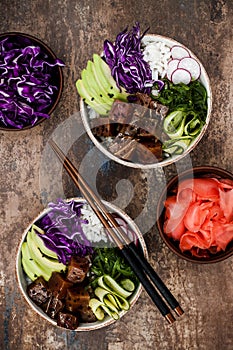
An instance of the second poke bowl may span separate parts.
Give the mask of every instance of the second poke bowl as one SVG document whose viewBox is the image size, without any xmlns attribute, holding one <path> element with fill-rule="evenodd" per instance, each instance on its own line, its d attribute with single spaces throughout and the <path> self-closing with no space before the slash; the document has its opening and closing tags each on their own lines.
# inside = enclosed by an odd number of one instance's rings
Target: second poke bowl
<svg viewBox="0 0 233 350">
<path fill-rule="evenodd" d="M 21 291 L 29 306 L 52 325 L 79 332 L 95 330 L 109 325 L 115 322 L 128 312 L 136 302 L 140 295 L 142 288 L 130 267 L 121 254 L 119 248 L 115 246 L 107 234 L 103 226 L 83 197 L 66 200 L 59 200 L 50 204 L 26 229 L 19 245 L 16 262 L 16 271 L 18 283 Z M 130 239 L 135 242 L 141 252 L 148 258 L 146 246 L 143 237 L 138 228 L 130 218 L 120 209 L 109 203 L 104 202 L 105 206 L 112 214 Z"/>
<path fill-rule="evenodd" d="M 77 91 L 81 97 L 80 102 L 81 117 L 85 128 L 89 136 L 97 148 L 111 159 L 125 166 L 137 168 L 154 168 L 168 165 L 180 159 L 192 151 L 204 135 L 209 123 L 212 105 L 212 95 L 210 83 L 206 70 L 200 61 L 189 48 L 170 38 L 154 34 L 140 34 L 140 27 L 138 23 L 129 31 L 125 30 L 117 35 L 116 39 L 112 42 L 105 40 L 102 55 L 94 54 L 93 60 L 89 60 L 86 67 L 81 74 L 81 78 L 76 83 Z"/>
</svg>

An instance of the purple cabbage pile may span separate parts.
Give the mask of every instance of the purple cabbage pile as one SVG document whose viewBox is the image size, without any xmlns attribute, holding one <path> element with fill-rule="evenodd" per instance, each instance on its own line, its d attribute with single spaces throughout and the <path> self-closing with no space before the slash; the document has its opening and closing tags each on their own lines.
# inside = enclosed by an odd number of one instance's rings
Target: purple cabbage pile
<svg viewBox="0 0 233 350">
<path fill-rule="evenodd" d="M 21 129 L 27 126 L 33 126 L 39 119 L 50 117 L 47 113 L 54 100 L 57 93 L 58 88 L 54 82 L 54 76 L 56 76 L 57 66 L 65 66 L 61 60 L 50 57 L 41 47 L 37 45 L 28 38 L 20 35 L 9 35 L 0 41 L 0 122 L 3 126 Z"/>
<path fill-rule="evenodd" d="M 68 263 L 73 255 L 77 255 L 83 257 L 94 252 L 89 241 L 84 234 L 82 227 L 83 224 L 88 224 L 87 220 L 81 218 L 81 209 L 83 204 L 74 201 L 66 202 L 60 199 L 55 203 L 50 203 L 48 207 L 52 209 L 35 224 L 42 229 L 46 233 L 42 234 L 37 233 L 42 239 L 46 247 L 55 252 L 58 256 L 58 260 L 64 264 Z"/>
<path fill-rule="evenodd" d="M 141 41 L 145 33 L 140 37 L 140 28 L 139 23 L 137 23 L 128 33 L 127 28 L 118 34 L 114 43 L 107 40 L 104 43 L 104 53 L 105 59 L 111 70 L 111 73 L 119 88 L 124 87 L 128 93 L 132 94 L 139 92 L 150 94 L 153 83 L 151 70 L 148 63 L 144 61 L 141 46 Z"/>
</svg>

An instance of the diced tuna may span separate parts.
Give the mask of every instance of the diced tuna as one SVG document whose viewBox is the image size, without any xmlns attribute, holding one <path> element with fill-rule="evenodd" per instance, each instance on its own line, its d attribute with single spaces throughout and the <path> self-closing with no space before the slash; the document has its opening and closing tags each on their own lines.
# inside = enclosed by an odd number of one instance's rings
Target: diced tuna
<svg viewBox="0 0 233 350">
<path fill-rule="evenodd" d="M 63 301 L 55 297 L 51 296 L 49 300 L 43 305 L 43 309 L 46 314 L 52 318 L 56 318 L 57 314 L 61 311 L 63 310 L 64 306 L 65 305 Z"/>
<path fill-rule="evenodd" d="M 28 296 L 38 305 L 40 305 L 44 303 L 50 298 L 51 294 L 51 293 L 49 290 L 47 282 L 46 282 L 42 276 L 40 277 L 39 277 L 28 286 L 27 289 Z"/>
<path fill-rule="evenodd" d="M 67 280 L 66 279 L 64 275 L 63 277 L 63 274 L 57 272 L 53 272 L 48 282 L 49 289 L 50 289 L 54 297 L 61 299 L 65 298 L 67 291 L 68 288 L 72 287 L 73 284 Z"/>
<path fill-rule="evenodd" d="M 67 290 L 67 294 L 65 302 L 66 308 L 69 312 L 75 313 L 82 309 L 83 306 L 87 307 L 89 303 L 90 297 L 89 293 L 82 287 L 74 287 Z"/>
<path fill-rule="evenodd" d="M 59 312 L 57 321 L 57 325 L 64 328 L 72 330 L 75 330 L 78 326 L 79 325 L 78 318 L 76 315 L 73 315 L 69 313 Z"/>
<path fill-rule="evenodd" d="M 67 277 L 66 275 L 67 280 L 73 283 L 78 283 L 82 282 L 85 278 L 89 269 L 89 262 L 87 258 L 83 257 L 77 257 L 79 256 L 75 257 L 72 257 L 72 258 L 68 266 L 67 273 Z"/>
</svg>

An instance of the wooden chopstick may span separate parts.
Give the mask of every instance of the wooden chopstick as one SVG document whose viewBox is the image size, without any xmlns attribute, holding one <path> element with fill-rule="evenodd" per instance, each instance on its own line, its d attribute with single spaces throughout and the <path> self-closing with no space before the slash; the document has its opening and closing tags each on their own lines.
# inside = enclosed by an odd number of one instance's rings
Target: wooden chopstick
<svg viewBox="0 0 233 350">
<path fill-rule="evenodd" d="M 78 171 L 54 141 L 50 139 L 49 143 L 59 159 L 64 165 L 65 168 L 75 184 L 80 190 L 83 195 L 110 235 L 117 245 L 128 262 L 141 283 L 161 313 L 169 323 L 173 323 L 175 320 L 168 307 L 156 290 L 146 275 L 146 273 L 170 306 L 179 316 L 183 314 L 183 311 L 179 304 L 143 255 L 138 250 L 134 243 L 130 241 L 128 237 L 118 224 L 114 217 L 110 214 L 104 205 L 91 189 L 89 187 Z"/>
</svg>

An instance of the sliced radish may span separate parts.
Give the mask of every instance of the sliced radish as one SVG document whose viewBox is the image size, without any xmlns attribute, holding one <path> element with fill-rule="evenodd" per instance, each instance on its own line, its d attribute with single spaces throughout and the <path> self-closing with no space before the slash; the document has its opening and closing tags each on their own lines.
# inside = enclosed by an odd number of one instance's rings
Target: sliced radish
<svg viewBox="0 0 233 350">
<path fill-rule="evenodd" d="M 181 59 L 185 57 L 190 57 L 190 55 L 188 50 L 182 46 L 176 45 L 174 45 L 171 49 L 171 54 L 173 59 Z"/>
<path fill-rule="evenodd" d="M 177 68 L 180 61 L 181 60 L 175 59 L 173 59 L 168 62 L 167 71 L 167 77 L 170 81 L 171 80 L 171 76 L 172 74 Z"/>
<path fill-rule="evenodd" d="M 197 80 L 200 76 L 201 72 L 201 68 L 199 64 L 194 58 L 190 57 L 185 57 L 179 61 L 178 68 L 183 68 L 189 71 L 193 80 Z"/>
<path fill-rule="evenodd" d="M 190 72 L 187 70 L 182 68 L 178 68 L 172 73 L 171 78 L 171 80 L 173 84 L 176 84 L 183 83 L 187 85 L 190 83 L 192 78 Z"/>
</svg>

